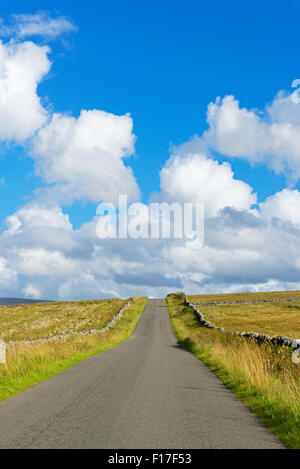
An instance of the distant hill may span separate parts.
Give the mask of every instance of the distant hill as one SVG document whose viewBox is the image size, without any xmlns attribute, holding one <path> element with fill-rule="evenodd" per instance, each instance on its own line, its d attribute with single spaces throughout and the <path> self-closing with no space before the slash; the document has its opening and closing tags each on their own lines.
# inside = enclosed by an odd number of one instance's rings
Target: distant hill
<svg viewBox="0 0 300 469">
<path fill-rule="evenodd" d="M 18 305 L 23 304 L 29 304 L 38 303 L 51 302 L 48 300 L 37 300 L 33 299 L 15 298 L 0 298 L 0 306 Z"/>
</svg>

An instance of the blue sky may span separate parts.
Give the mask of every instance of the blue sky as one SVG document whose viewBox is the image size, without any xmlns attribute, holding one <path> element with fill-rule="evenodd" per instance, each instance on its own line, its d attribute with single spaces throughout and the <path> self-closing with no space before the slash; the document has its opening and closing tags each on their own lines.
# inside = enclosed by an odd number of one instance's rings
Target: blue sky
<svg viewBox="0 0 300 469">
<path fill-rule="evenodd" d="M 15 55 L 14 47 L 28 49 L 28 64 L 42 77 L 31 79 L 38 92 L 32 94 L 32 85 L 24 88 L 24 100 L 28 96 L 28 114 L 16 111 L 19 103 L 0 101 L 1 196 L 2 249 L 10 249 L 14 266 L 8 273 L 2 293 L 21 291 L 27 296 L 76 297 L 78 288 L 73 273 L 67 285 L 42 263 L 49 257 L 61 261 L 61 278 L 67 278 L 70 266 L 78 266 L 83 252 L 91 259 L 81 268 L 91 274 L 93 288 L 78 294 L 94 297 L 101 282 L 102 296 L 140 292 L 135 288 L 133 271 L 139 261 L 149 294 L 166 293 L 155 279 L 165 275 L 164 285 L 174 285 L 194 291 L 227 291 L 298 287 L 298 268 L 291 259 L 298 259 L 298 246 L 295 238 L 290 262 L 283 269 L 280 255 L 270 252 L 266 259 L 265 244 L 281 242 L 282 253 L 298 229 L 298 214 L 300 166 L 300 111 L 291 98 L 293 80 L 300 77 L 299 44 L 300 1 L 275 2 L 201 1 L 91 1 L 79 2 L 63 1 L 26 2 L 13 0 L 2 5 L 0 10 L 3 50 Z M 191 269 L 188 251 L 174 260 L 172 245 L 162 246 L 160 252 L 140 246 L 123 248 L 115 243 L 110 249 L 109 259 L 115 259 L 116 272 L 98 272 L 93 263 L 97 252 L 104 247 L 92 243 L 90 234 L 97 205 L 105 195 L 113 197 L 123 188 L 146 204 L 154 191 L 167 200 L 203 200 L 207 206 L 208 225 L 216 227 L 214 232 L 208 230 L 207 251 L 200 251 L 197 267 Z M 114 154 L 114 142 L 123 138 L 116 161 L 101 153 L 94 168 L 91 146 L 98 133 L 93 134 L 90 117 L 106 128 L 102 116 L 93 111 L 102 109 L 112 117 L 114 133 L 107 153 Z M 77 153 L 82 150 L 75 141 L 65 152 L 53 144 L 52 130 L 60 140 L 64 126 L 75 126 L 66 141 L 83 127 L 90 136 L 83 151 L 87 164 L 78 169 Z M 39 34 L 22 33 L 29 16 L 38 14 Z M 37 230 L 49 222 L 54 233 L 47 232 L 48 246 L 36 242 Z M 66 22 L 60 33 L 52 37 L 46 32 L 51 20 L 57 18 Z M 247 246 L 234 246 L 234 239 L 243 237 L 250 226 L 256 226 Z M 22 139 L 16 137 L 31 117 L 41 121 Z M 225 267 L 227 255 L 233 259 L 238 251 L 236 274 Z M 234 225 L 237 230 L 231 241 L 217 238 L 222 230 L 231 230 Z M 6 130 L 6 106 L 15 121 L 10 121 L 14 137 Z M 119 288 L 115 279 L 127 277 L 119 269 L 129 269 L 128 282 Z M 0 54 L 0 82 L 6 79 L 4 71 L 7 64 Z M 72 236 L 64 248 L 53 240 L 60 236 Z M 289 224 L 288 240 L 283 240 L 282 223 Z M 97 144 L 102 148 L 107 144 L 105 130 Z M 246 270 L 248 256 L 255 260 L 248 275 Z M 168 250 L 166 265 L 158 260 Z M 3 253 L 3 267 L 12 261 Z M 119 121 L 116 117 L 130 113 L 132 121 L 127 117 Z M 141 253 L 141 257 L 130 256 L 131 249 Z M 210 103 L 211 117 L 207 123 L 206 114 Z M 188 175 L 185 190 L 179 184 Z M 137 140 L 133 146 L 132 134 L 130 121 Z M 82 110 L 90 111 L 79 119 Z M 71 254 L 66 247 L 75 245 Z M 259 276 L 262 264 L 266 270 Z M 55 124 L 54 112 L 59 117 Z"/>
<path fill-rule="evenodd" d="M 130 162 L 142 189 L 144 201 L 159 185 L 159 171 L 168 157 L 170 144 L 178 145 L 197 133 L 201 134 L 206 127 L 205 116 L 207 104 L 218 96 L 233 94 L 240 100 L 242 106 L 263 109 L 266 103 L 273 99 L 279 89 L 289 89 L 292 81 L 297 75 L 299 67 L 299 30 L 300 10 L 298 1 L 286 2 L 283 9 L 281 2 L 251 2 L 248 7 L 237 1 L 221 2 L 177 1 L 125 2 L 119 1 L 105 2 L 87 1 L 83 3 L 51 0 L 43 2 L 43 9 L 69 16 L 79 28 L 78 32 L 68 37 L 68 48 L 59 43 L 51 43 L 53 66 L 49 76 L 39 86 L 40 96 L 47 96 L 56 111 L 69 111 L 77 115 L 81 108 L 91 109 L 96 108 L 119 114 L 130 112 L 134 121 L 134 131 L 137 136 L 136 155 Z M 36 185 L 36 179 L 30 175 L 24 179 L 15 178 L 15 170 L 27 174 L 32 162 L 22 159 L 16 151 L 16 158 L 5 159 L 3 169 L 7 184 L 1 190 L 5 202 L 0 210 L 2 218 L 17 208 Z M 284 186 L 284 180 L 262 167 L 251 168 L 248 163 L 233 162 L 235 174 L 251 184 L 261 199 Z M 5 20 L 13 13 L 33 13 L 41 8 L 40 2 L 31 0 L 25 3 L 13 0 L 1 6 L 1 16 Z M 85 218 L 85 210 L 90 216 L 95 206 L 78 205 L 69 211 L 76 224 Z"/>
</svg>

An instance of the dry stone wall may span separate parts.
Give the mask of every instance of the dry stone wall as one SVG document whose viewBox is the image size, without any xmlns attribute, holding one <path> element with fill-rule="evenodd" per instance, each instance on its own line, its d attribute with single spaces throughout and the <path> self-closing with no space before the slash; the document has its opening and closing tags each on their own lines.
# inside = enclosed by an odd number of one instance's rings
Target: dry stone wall
<svg viewBox="0 0 300 469">
<path fill-rule="evenodd" d="M 300 300 L 299 296 L 298 298 L 285 298 L 281 299 L 277 298 L 251 300 L 238 300 L 223 301 L 201 302 L 193 302 L 194 305 L 201 306 L 213 306 L 239 304 L 243 305 L 252 304 L 274 303 L 293 302 L 300 301 Z"/>
<path fill-rule="evenodd" d="M 291 338 L 284 336 L 279 336 L 271 337 L 265 334 L 260 334 L 256 332 L 252 332 L 238 331 L 234 332 L 225 330 L 224 328 L 215 326 L 207 320 L 199 310 L 198 308 L 199 304 L 191 303 L 185 296 L 185 304 L 193 309 L 199 319 L 199 322 L 202 327 L 204 327 L 224 332 L 238 335 L 238 336 L 250 339 L 254 339 L 259 345 L 265 343 L 270 343 L 274 345 L 285 346 L 293 348 L 298 348 L 300 345 L 300 340 L 295 340 Z"/>
<path fill-rule="evenodd" d="M 56 342 L 74 336 L 86 336 L 105 332 L 114 326 L 121 318 L 123 314 L 132 301 L 130 299 L 108 322 L 102 329 L 93 329 L 85 331 L 79 332 L 70 331 L 69 333 L 61 335 L 43 339 L 39 339 L 31 341 L 27 340 L 17 341 L 12 341 L 8 342 L 9 345 L 18 344 L 28 344 L 43 343 Z"/>
</svg>

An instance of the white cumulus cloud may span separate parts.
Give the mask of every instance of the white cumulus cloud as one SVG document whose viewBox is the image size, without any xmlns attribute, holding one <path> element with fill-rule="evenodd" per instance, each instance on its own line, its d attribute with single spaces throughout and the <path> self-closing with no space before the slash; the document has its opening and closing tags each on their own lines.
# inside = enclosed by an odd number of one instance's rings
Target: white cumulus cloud
<svg viewBox="0 0 300 469">
<path fill-rule="evenodd" d="M 25 286 L 22 291 L 25 297 L 25 298 L 36 299 L 41 299 L 42 297 L 42 295 L 39 289 L 33 285 L 29 284 Z"/>
<path fill-rule="evenodd" d="M 7 217 L 6 224 L 10 233 L 20 233 L 29 226 L 31 229 L 43 227 L 48 228 L 60 228 L 66 230 L 67 232 L 72 230 L 72 226 L 67 215 L 63 213 L 60 207 L 51 207 L 41 206 L 34 202 L 23 207 L 12 215 Z"/>
<path fill-rule="evenodd" d="M 293 102 L 292 95 L 285 96 L 280 92 L 271 105 L 267 106 L 264 113 L 240 107 L 239 101 L 232 96 L 225 96 L 222 100 L 219 98 L 208 106 L 207 117 L 209 128 L 203 135 L 203 140 L 213 149 L 229 157 L 244 158 L 253 162 L 263 162 L 276 172 L 285 174 L 294 180 L 300 178 L 300 108 L 298 103 Z"/>
<path fill-rule="evenodd" d="M 278 192 L 273 195 L 269 196 L 265 201 L 259 204 L 260 211 L 263 217 L 269 220 L 275 218 L 295 224 L 300 224 L 300 192 L 296 190 L 285 189 L 279 192 Z"/>
<path fill-rule="evenodd" d="M 208 158 L 203 154 L 188 154 L 183 156 L 175 155 L 170 159 L 160 173 L 161 179 L 161 187 L 166 196 L 182 202 L 203 202 L 206 216 L 216 215 L 219 211 L 226 207 L 231 207 L 245 210 L 250 209 L 252 205 L 256 203 L 256 196 L 249 185 L 240 180 L 234 179 L 234 175 L 230 165 L 226 163 L 221 164 L 214 160 Z"/>
<path fill-rule="evenodd" d="M 5 44 L 0 41 L 0 140 L 4 141 L 11 140 L 21 141 L 30 137 L 46 122 L 47 116 L 46 110 L 42 107 L 39 96 L 37 94 L 37 86 L 48 71 L 50 67 L 50 62 L 48 58 L 49 48 L 39 46 L 31 42 L 16 43 L 10 42 Z"/>
<path fill-rule="evenodd" d="M 67 202 L 83 199 L 95 202 L 105 201 L 117 202 L 119 194 L 127 194 L 129 199 L 139 199 L 139 190 L 131 168 L 124 165 L 123 158 L 134 153 L 134 147 L 135 137 L 132 131 L 133 125 L 132 119 L 128 114 L 120 116 L 98 110 L 82 110 L 78 119 L 60 114 L 54 114 L 50 122 L 40 130 L 34 140 L 33 149 L 33 156 L 36 161 L 38 171 L 46 183 L 56 185 L 52 193 L 58 200 Z"/>
</svg>

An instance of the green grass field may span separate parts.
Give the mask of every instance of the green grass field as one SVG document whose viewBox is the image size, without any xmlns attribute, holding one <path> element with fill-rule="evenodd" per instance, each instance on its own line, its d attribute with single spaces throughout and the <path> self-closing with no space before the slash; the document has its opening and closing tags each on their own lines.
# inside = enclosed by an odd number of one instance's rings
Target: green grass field
<svg viewBox="0 0 300 469">
<path fill-rule="evenodd" d="M 300 449 L 300 365 L 292 363 L 291 356 L 292 352 L 290 348 L 274 346 L 269 344 L 259 346 L 252 340 L 247 340 L 232 334 L 205 328 L 200 326 L 196 315 L 192 309 L 184 304 L 184 295 L 168 295 L 167 300 L 172 325 L 180 343 L 202 360 L 218 375 L 229 388 L 255 412 L 288 447 Z M 255 329 L 255 325 L 261 324 L 261 317 L 254 318 L 255 311 L 251 309 L 251 329 Z M 241 322 L 245 324 L 242 314 L 234 327 L 240 328 Z M 230 324 L 230 319 L 226 316 L 226 324 Z M 278 322 L 273 331 L 277 330 Z M 213 307 L 207 307 L 207 311 Z"/>
</svg>

